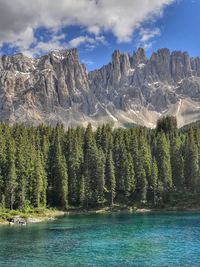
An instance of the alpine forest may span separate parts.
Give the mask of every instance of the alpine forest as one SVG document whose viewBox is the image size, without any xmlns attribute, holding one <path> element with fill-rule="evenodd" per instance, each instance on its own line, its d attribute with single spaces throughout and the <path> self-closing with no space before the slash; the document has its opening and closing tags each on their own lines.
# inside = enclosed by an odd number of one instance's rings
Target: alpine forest
<svg viewBox="0 0 200 267">
<path fill-rule="evenodd" d="M 26 127 L 20 123 L 10 127 L 6 124 L 0 124 L 0 202 L 1 208 L 16 209 L 22 210 L 28 207 L 37 208 L 53 207 L 65 210 L 73 207 L 84 209 L 109 206 L 110 207 L 117 204 L 124 205 L 134 205 L 158 207 L 180 201 L 183 197 L 198 196 L 200 189 L 200 127 L 198 123 L 190 125 L 181 129 L 177 129 L 176 119 L 172 117 L 166 117 L 158 121 L 156 129 L 149 129 L 145 127 L 138 127 L 125 129 L 121 128 L 114 129 L 109 125 L 103 125 L 94 130 L 89 123 L 86 129 L 81 127 L 64 129 L 63 125 L 57 125 L 55 128 L 43 125 Z"/>
</svg>

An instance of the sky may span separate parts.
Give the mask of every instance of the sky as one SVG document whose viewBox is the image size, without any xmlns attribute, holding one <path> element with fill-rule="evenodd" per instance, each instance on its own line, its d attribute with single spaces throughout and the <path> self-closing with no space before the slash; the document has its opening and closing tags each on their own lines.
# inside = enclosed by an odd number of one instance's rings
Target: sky
<svg viewBox="0 0 200 267">
<path fill-rule="evenodd" d="M 131 54 L 140 47 L 145 48 L 148 58 L 156 49 L 168 47 L 171 51 L 178 50 L 186 51 L 192 56 L 200 56 L 200 0 L 55 0 L 0 0 L 0 55 L 4 54 L 9 55 L 21 52 L 31 57 L 37 57 L 53 50 L 71 49 L 77 46 L 81 62 L 85 64 L 88 70 L 92 70 L 100 67 L 108 63 L 114 50 L 118 49 Z"/>
</svg>

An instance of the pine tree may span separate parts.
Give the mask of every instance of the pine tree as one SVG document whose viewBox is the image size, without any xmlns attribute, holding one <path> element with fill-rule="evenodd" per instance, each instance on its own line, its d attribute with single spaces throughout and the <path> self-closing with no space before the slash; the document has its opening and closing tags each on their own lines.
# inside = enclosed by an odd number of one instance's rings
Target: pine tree
<svg viewBox="0 0 200 267">
<path fill-rule="evenodd" d="M 153 158 L 152 163 L 151 174 L 150 187 L 153 193 L 153 201 L 154 205 L 157 204 L 157 200 L 158 186 L 158 170 L 157 163 L 155 158 Z"/>
<path fill-rule="evenodd" d="M 184 173 L 184 161 L 183 157 L 182 152 L 181 140 L 179 136 L 173 139 L 171 151 L 172 157 L 171 155 L 172 161 L 171 159 L 172 165 L 172 179 L 175 187 L 179 189 L 184 189 L 185 184 Z"/>
<path fill-rule="evenodd" d="M 108 124 L 102 126 L 101 135 L 101 148 L 103 151 L 105 155 L 106 155 L 109 149 L 112 149 L 113 141 L 112 133 L 112 129 L 110 125 Z"/>
<path fill-rule="evenodd" d="M 117 199 L 121 199 L 122 197 L 123 192 L 124 194 L 125 188 L 124 169 L 127 167 L 123 165 L 126 160 L 127 154 L 127 150 L 124 141 L 124 134 L 122 130 L 121 129 L 119 130 L 114 132 L 114 143 L 113 156 L 115 168 L 116 187 L 116 197 Z"/>
<path fill-rule="evenodd" d="M 132 128 L 131 131 L 130 137 L 129 150 L 132 157 L 135 171 L 136 171 L 138 159 L 138 137 L 134 130 Z"/>
<path fill-rule="evenodd" d="M 148 142 L 147 138 L 146 133 L 141 133 L 139 137 L 139 148 L 140 160 L 142 161 L 142 165 L 145 171 L 145 175 L 147 182 L 147 195 L 149 190 L 150 192 L 151 190 L 151 175 L 152 159 L 150 147 L 148 144 Z"/>
<path fill-rule="evenodd" d="M 122 178 L 124 187 L 123 189 L 126 200 L 134 193 L 135 189 L 135 175 L 134 168 L 131 155 L 127 151 L 124 159 L 122 163 L 122 174 L 123 174 L 121 178 Z"/>
<path fill-rule="evenodd" d="M 75 132 L 71 129 L 70 129 L 68 133 L 67 146 L 67 151 L 66 155 L 68 167 L 68 173 L 69 193 L 69 199 L 71 204 L 77 205 L 79 201 L 79 182 L 81 178 L 81 168 L 83 161 L 83 153 L 82 148 L 80 143 L 78 143 L 78 139 Z"/>
<path fill-rule="evenodd" d="M 105 173 L 106 185 L 109 195 L 109 203 L 112 207 L 114 205 L 114 201 L 116 193 L 116 183 L 115 176 L 114 163 L 111 149 L 107 154 L 105 169 Z"/>
<path fill-rule="evenodd" d="M 94 202 L 92 198 L 92 193 L 95 189 L 96 184 L 94 179 L 95 175 L 96 162 L 98 150 L 97 149 L 96 144 L 92 130 L 92 128 L 91 124 L 88 124 L 88 126 L 85 132 L 84 141 L 84 160 L 83 167 L 84 165 L 83 172 L 84 179 L 85 193 L 85 203 L 87 208 L 89 207 L 87 206 L 94 204 Z"/>
<path fill-rule="evenodd" d="M 169 191 L 172 187 L 172 172 L 171 167 L 170 148 L 169 141 L 165 134 L 161 132 L 161 133 L 158 134 L 157 143 L 157 159 L 158 169 L 159 179 L 162 181 L 164 188 L 165 191 Z"/>
<path fill-rule="evenodd" d="M 67 167 L 65 157 L 62 155 L 61 157 L 57 159 L 57 174 L 59 179 L 58 190 L 58 196 L 59 206 L 60 206 L 65 209 L 67 208 L 68 204 L 68 180 Z"/>
<path fill-rule="evenodd" d="M 101 149 L 97 152 L 95 160 L 96 161 L 95 164 L 96 165 L 94 171 L 92 179 L 92 183 L 93 197 L 93 202 L 98 205 L 99 204 L 103 204 L 105 201 L 104 193 L 105 183 L 105 159 L 103 151 Z"/>
<path fill-rule="evenodd" d="M 8 136 L 7 143 L 6 170 L 6 174 L 5 172 L 6 177 L 5 186 L 6 206 L 10 208 L 12 210 L 14 206 L 15 198 L 15 193 L 17 185 L 17 178 L 15 164 L 15 144 L 13 139 L 11 138 L 13 137 Z"/>
<path fill-rule="evenodd" d="M 175 136 L 176 138 L 177 132 L 177 122 L 175 117 L 167 116 L 166 117 L 159 119 L 157 123 L 156 131 L 158 132 L 162 132 L 166 134 L 170 137 L 170 140 L 174 138 Z"/>
<path fill-rule="evenodd" d="M 200 172 L 199 168 L 198 149 L 197 145 L 196 145 L 194 137 L 194 133 L 192 129 L 190 129 L 188 133 L 186 141 L 185 154 L 185 172 L 186 184 L 189 189 L 195 193 L 197 193 L 199 184 L 199 176 Z"/>
<path fill-rule="evenodd" d="M 79 186 L 79 203 L 81 206 L 82 208 L 84 205 L 86 200 L 85 189 L 85 179 L 84 175 L 81 175 Z"/>
<path fill-rule="evenodd" d="M 142 159 L 142 155 L 141 150 L 138 155 L 138 160 L 136 168 L 136 178 L 137 184 L 136 182 L 137 193 L 137 197 L 140 202 L 144 203 L 146 202 L 147 194 L 147 186 L 148 186 L 146 174 L 143 164 Z"/>
<path fill-rule="evenodd" d="M 34 160 L 34 167 L 32 177 L 32 202 L 33 206 L 38 208 L 41 207 L 45 207 L 46 205 L 46 190 L 47 186 L 46 177 L 46 173 L 44 167 L 43 161 L 42 160 L 42 156 L 40 151 L 38 151 Z"/>
<path fill-rule="evenodd" d="M 29 172 L 29 162 L 28 157 L 29 159 L 29 154 L 28 147 L 29 149 L 27 132 L 22 129 L 24 128 L 22 128 L 19 133 L 19 134 L 16 138 L 16 160 L 15 160 L 17 179 L 16 198 L 17 207 L 21 210 L 25 207 L 26 200 L 27 196 L 27 191 Z"/>
<path fill-rule="evenodd" d="M 6 157 L 6 141 L 4 137 L 3 130 L 3 128 L 1 124 L 0 127 L 0 205 L 3 207 L 5 207 L 5 177 Z"/>
<path fill-rule="evenodd" d="M 113 129 L 108 125 L 99 126 L 96 132 L 92 130 L 91 124 L 85 129 L 81 127 L 65 130 L 62 125 L 57 125 L 55 128 L 43 125 L 26 127 L 22 124 L 11 126 L 0 124 L 0 207 L 5 207 L 13 209 L 24 209 L 28 206 L 35 207 L 57 207 L 65 209 L 69 204 L 86 208 L 104 205 L 106 201 L 112 206 L 115 202 L 128 204 L 137 201 L 158 204 L 169 201 L 171 197 L 180 197 L 184 191 L 185 197 L 198 196 L 200 185 L 200 126 L 197 124 L 177 130 L 175 119 L 165 118 L 158 122 L 157 130 L 150 130 L 144 127 L 140 127 L 129 129 Z"/>
<path fill-rule="evenodd" d="M 67 167 L 66 160 L 62 152 L 60 141 L 60 137 L 59 130 L 57 127 L 52 145 L 49 152 L 49 164 L 48 164 L 50 167 L 48 176 L 49 176 L 48 197 L 52 204 L 52 205 L 56 206 L 61 207 L 66 210 L 68 203 L 68 172 Z"/>
</svg>

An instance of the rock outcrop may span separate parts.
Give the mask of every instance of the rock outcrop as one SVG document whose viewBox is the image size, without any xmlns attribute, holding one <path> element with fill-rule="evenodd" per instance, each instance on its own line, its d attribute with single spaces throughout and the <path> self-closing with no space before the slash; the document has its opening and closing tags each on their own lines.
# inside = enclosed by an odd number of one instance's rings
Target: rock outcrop
<svg viewBox="0 0 200 267">
<path fill-rule="evenodd" d="M 200 58 L 190 58 L 187 52 L 176 51 L 171 53 L 167 48 L 158 50 L 147 60 L 144 49 L 140 48 L 131 55 L 117 51 L 113 53 L 111 62 L 99 69 L 88 73 L 84 65 L 80 63 L 79 57 L 76 49 L 51 52 L 47 55 L 35 59 L 29 58 L 20 53 L 13 56 L 0 56 L 0 120 L 9 123 L 23 122 L 27 124 L 38 124 L 42 123 L 54 125 L 61 122 L 65 126 L 86 125 L 89 121 L 95 126 L 101 123 L 109 122 L 116 126 L 122 126 L 134 123 L 154 127 L 158 118 L 167 114 L 177 116 L 179 126 L 200 119 Z"/>
<path fill-rule="evenodd" d="M 194 120 L 200 119 L 200 115 L 199 111 L 200 105 L 200 83 L 199 70 L 200 72 L 199 58 L 190 58 L 186 52 L 175 51 L 171 53 L 165 48 L 153 53 L 149 60 L 147 58 L 143 49 L 139 48 L 132 56 L 115 51 L 112 57 L 112 63 L 102 67 L 100 70 L 96 70 L 89 73 L 89 78 L 92 91 L 99 101 L 106 106 L 112 105 L 117 111 L 121 111 L 128 121 L 134 117 L 133 121 L 150 126 L 155 125 L 157 119 L 161 116 L 168 114 L 177 116 L 178 122 L 180 126 Z"/>
</svg>

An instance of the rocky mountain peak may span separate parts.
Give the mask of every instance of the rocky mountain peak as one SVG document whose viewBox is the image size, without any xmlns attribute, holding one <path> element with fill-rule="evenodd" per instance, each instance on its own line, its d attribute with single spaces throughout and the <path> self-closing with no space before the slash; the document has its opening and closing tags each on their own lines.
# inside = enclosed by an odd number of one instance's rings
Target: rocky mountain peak
<svg viewBox="0 0 200 267">
<path fill-rule="evenodd" d="M 146 53 L 145 55 L 145 50 L 142 48 L 138 48 L 138 50 L 137 51 L 133 53 L 132 62 L 132 66 L 134 67 L 140 64 L 146 64 L 147 60 Z"/>
<path fill-rule="evenodd" d="M 118 62 L 121 54 L 119 50 L 115 50 L 112 55 L 112 63 L 115 64 L 115 62 Z"/>
<path fill-rule="evenodd" d="M 25 55 L 21 53 L 19 53 L 17 54 L 12 56 L 8 56 L 4 55 L 1 57 L 0 58 L 0 71 L 6 71 L 4 70 L 11 71 L 15 71 L 24 72 L 29 72 L 33 70 L 35 62 L 35 60 L 30 58 Z"/>
<path fill-rule="evenodd" d="M 179 51 L 170 52 L 166 47 L 153 53 L 148 60 L 143 49 L 139 48 L 132 56 L 127 53 L 123 53 L 117 50 L 112 54 L 111 62 L 99 69 L 88 73 L 84 65 L 80 63 L 77 49 L 53 51 L 46 55 L 33 59 L 21 54 L 0 57 L 0 116 L 2 121 L 6 121 L 10 123 L 21 122 L 38 124 L 42 122 L 54 125 L 58 122 L 63 123 L 66 127 L 80 124 L 85 125 L 90 122 L 94 125 L 101 123 L 109 122 L 117 126 L 122 126 L 128 123 L 136 123 L 152 127 L 156 124 L 156 120 L 161 116 L 168 114 L 177 116 L 179 125 L 182 125 L 200 118 L 200 58 L 190 58 L 188 53 Z"/>
<path fill-rule="evenodd" d="M 130 61 L 128 53 L 120 53 L 119 49 L 118 51 L 117 49 L 112 55 L 112 63 L 111 78 L 111 82 L 116 89 L 119 87 L 120 83 L 120 81 L 124 79 L 128 74 L 130 69 Z"/>
<path fill-rule="evenodd" d="M 190 58 L 187 52 L 175 51 L 171 54 L 172 73 L 173 76 L 176 81 L 183 79 L 184 77 L 188 77 L 191 76 L 191 69 Z"/>
</svg>

